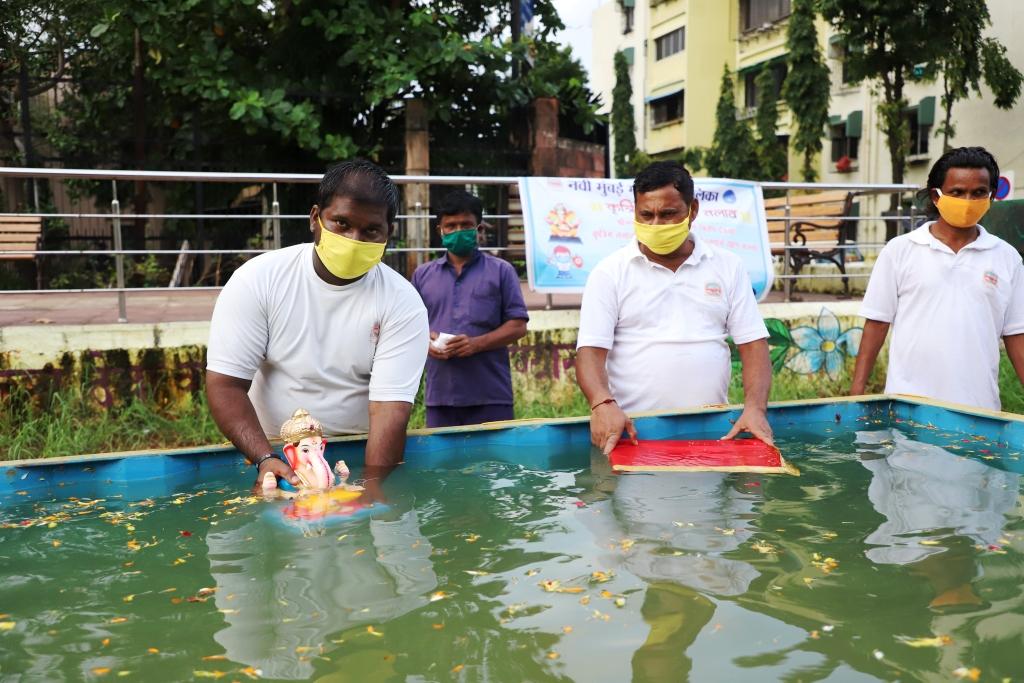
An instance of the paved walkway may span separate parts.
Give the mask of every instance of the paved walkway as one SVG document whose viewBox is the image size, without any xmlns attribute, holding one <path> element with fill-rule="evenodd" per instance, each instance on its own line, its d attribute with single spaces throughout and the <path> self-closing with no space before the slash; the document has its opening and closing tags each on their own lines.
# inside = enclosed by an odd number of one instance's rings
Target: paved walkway
<svg viewBox="0 0 1024 683">
<path fill-rule="evenodd" d="M 32 325 L 79 325 L 116 323 L 118 311 L 117 294 L 104 292 L 69 294 L 5 294 L 0 290 L 0 327 Z M 151 292 L 127 293 L 127 321 L 134 323 L 149 323 L 195 321 L 206 321 L 210 319 L 218 291 L 214 290 L 195 291 L 159 289 Z M 579 308 L 581 295 L 557 294 L 552 296 L 552 307 L 558 309 Z M 524 283 L 523 292 L 528 308 L 532 310 L 543 309 L 547 304 L 547 295 L 531 292 Z M 838 297 L 820 294 L 802 294 L 805 301 L 835 301 Z M 781 292 L 771 292 L 765 302 L 782 302 L 783 298 Z"/>
</svg>

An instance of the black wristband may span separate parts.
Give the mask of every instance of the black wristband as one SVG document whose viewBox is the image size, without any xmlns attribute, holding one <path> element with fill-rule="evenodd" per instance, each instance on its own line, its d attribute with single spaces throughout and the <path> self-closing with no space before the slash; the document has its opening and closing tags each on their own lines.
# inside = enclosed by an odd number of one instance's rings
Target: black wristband
<svg viewBox="0 0 1024 683">
<path fill-rule="evenodd" d="M 267 460 L 273 458 L 279 457 L 274 453 L 267 453 L 257 459 L 252 465 L 258 470 L 261 465 Z"/>
</svg>

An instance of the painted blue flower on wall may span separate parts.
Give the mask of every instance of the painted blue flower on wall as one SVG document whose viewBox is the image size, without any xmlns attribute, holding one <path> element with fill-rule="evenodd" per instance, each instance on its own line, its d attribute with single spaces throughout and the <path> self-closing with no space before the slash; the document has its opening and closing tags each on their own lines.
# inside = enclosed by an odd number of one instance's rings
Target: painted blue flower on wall
<svg viewBox="0 0 1024 683">
<path fill-rule="evenodd" d="M 791 334 L 793 342 L 799 350 L 786 361 L 785 366 L 798 374 L 815 374 L 823 369 L 830 379 L 836 380 L 841 376 L 847 356 L 857 357 L 863 331 L 862 327 L 852 327 L 843 332 L 838 319 L 829 309 L 823 307 L 819 315 L 816 327 L 804 326 L 793 328 Z"/>
</svg>

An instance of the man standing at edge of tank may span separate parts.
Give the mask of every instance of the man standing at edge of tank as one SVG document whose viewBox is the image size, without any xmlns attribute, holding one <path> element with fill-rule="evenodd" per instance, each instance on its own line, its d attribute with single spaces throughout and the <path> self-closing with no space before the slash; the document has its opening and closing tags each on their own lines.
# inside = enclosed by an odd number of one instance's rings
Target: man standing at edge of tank
<svg viewBox="0 0 1024 683">
<path fill-rule="evenodd" d="M 687 408 L 726 403 L 731 373 L 731 355 L 726 339 L 731 336 L 737 347 L 742 364 L 745 404 L 741 415 L 724 439 L 731 439 L 743 430 L 770 444 L 773 434 L 765 414 L 772 376 L 767 341 L 768 334 L 742 261 L 730 252 L 716 248 L 689 232 L 699 208 L 691 175 L 681 163 L 664 161 L 653 163 L 636 176 L 633 187 L 635 202 L 635 239 L 600 262 L 588 278 L 582 301 L 576 364 L 577 380 L 591 407 L 591 442 L 606 454 L 614 448 L 624 431 L 635 441 L 637 433 L 627 412 Z"/>
<path fill-rule="evenodd" d="M 369 469 L 392 467 L 403 459 L 407 424 L 418 388 L 429 341 L 426 310 L 411 283 L 381 262 L 398 210 L 398 190 L 384 171 L 368 161 L 348 161 L 328 169 L 320 183 L 317 202 L 308 215 L 313 241 L 259 255 L 235 271 L 218 298 L 211 323 L 206 385 L 211 412 L 219 428 L 257 470 L 257 483 L 268 471 L 297 485 L 295 473 L 272 449 L 268 439 L 297 408 L 305 408 L 323 424 L 326 436 L 368 432 L 364 458 Z"/>
</svg>

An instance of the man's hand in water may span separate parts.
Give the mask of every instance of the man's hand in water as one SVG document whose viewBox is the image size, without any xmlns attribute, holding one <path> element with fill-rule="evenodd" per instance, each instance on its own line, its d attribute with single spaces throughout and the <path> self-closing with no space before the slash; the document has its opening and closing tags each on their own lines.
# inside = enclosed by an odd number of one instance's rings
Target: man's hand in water
<svg viewBox="0 0 1024 683">
<path fill-rule="evenodd" d="M 252 491 L 253 495 L 260 496 L 274 495 L 278 489 L 277 478 L 287 480 L 291 485 L 298 487 L 301 483 L 292 468 L 284 461 L 276 457 L 265 459 L 260 465 Z"/>
<path fill-rule="evenodd" d="M 395 470 L 397 466 L 367 466 L 362 473 L 362 478 L 356 480 L 356 483 L 364 488 L 360 501 L 365 504 L 382 503 L 386 505 L 387 501 L 382 488 L 383 481 Z"/>
</svg>

